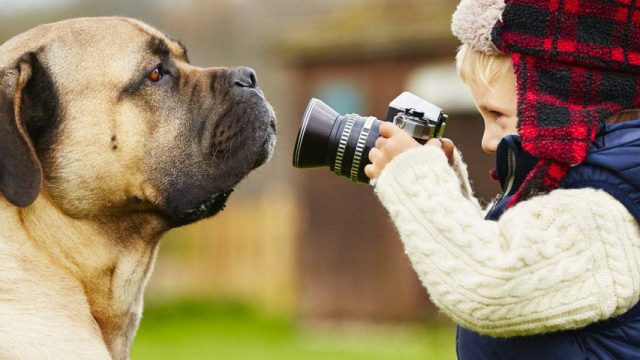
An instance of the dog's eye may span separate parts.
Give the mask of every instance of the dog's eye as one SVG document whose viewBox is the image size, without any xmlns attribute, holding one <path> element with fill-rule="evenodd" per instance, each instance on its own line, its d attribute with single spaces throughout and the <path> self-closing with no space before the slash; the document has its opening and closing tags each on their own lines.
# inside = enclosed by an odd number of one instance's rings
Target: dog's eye
<svg viewBox="0 0 640 360">
<path fill-rule="evenodd" d="M 157 82 L 161 80 L 164 75 L 161 68 L 160 67 L 156 67 L 148 76 L 148 79 L 152 82 Z"/>
</svg>

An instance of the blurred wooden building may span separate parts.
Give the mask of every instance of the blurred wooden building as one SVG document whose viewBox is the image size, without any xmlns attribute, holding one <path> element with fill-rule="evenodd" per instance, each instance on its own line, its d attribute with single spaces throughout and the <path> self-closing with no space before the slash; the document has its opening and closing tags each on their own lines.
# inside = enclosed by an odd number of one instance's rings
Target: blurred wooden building
<svg viewBox="0 0 640 360">
<path fill-rule="evenodd" d="M 463 151 L 473 177 L 484 180 L 476 182 L 476 191 L 489 198 L 496 188 L 484 174 L 492 167 L 491 158 L 481 152 L 482 120 L 476 113 L 467 90 L 456 77 L 454 65 L 454 56 L 458 42 L 450 33 L 449 22 L 457 2 L 444 0 L 371 0 L 357 3 L 316 22 L 299 25 L 282 38 L 278 47 L 294 74 L 291 84 L 295 113 L 301 115 L 311 97 L 320 98 L 341 113 L 356 113 L 384 118 L 389 102 L 403 91 L 409 90 L 444 108 L 450 117 L 447 133 Z M 299 307 L 304 318 L 329 320 L 354 319 L 379 320 L 403 320 L 429 317 L 436 313 L 403 252 L 401 241 L 387 215 L 368 186 L 354 184 L 343 178 L 336 177 L 326 168 L 298 172 L 298 202 L 305 215 L 298 237 L 298 279 Z M 286 124 L 288 134 L 295 134 L 299 125 L 297 118 Z M 295 136 L 291 136 L 283 146 L 292 150 Z"/>
</svg>

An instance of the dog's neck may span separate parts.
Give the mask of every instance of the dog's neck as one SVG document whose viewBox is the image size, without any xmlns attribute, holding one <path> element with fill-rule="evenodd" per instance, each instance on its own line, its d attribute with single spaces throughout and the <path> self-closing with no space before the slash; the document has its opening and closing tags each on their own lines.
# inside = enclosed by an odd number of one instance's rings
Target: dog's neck
<svg viewBox="0 0 640 360">
<path fill-rule="evenodd" d="M 114 359 L 127 359 L 130 345 L 139 323 L 144 288 L 152 270 L 156 256 L 159 238 L 166 229 L 160 221 L 148 215 L 132 215 L 125 218 L 101 220 L 81 220 L 72 218 L 66 215 L 49 200 L 45 195 L 41 195 L 32 205 L 24 209 L 12 208 L 19 223 L 15 225 L 23 229 L 25 236 L 40 253 L 48 257 L 51 263 L 63 270 L 82 285 L 92 315 L 101 330 L 102 336 Z M 12 207 L 3 198 L 0 212 Z"/>
</svg>

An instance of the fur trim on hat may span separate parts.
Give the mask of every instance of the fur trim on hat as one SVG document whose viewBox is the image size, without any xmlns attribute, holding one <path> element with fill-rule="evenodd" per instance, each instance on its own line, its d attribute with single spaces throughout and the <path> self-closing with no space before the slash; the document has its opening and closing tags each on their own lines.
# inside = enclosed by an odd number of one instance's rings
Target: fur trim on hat
<svg viewBox="0 0 640 360">
<path fill-rule="evenodd" d="M 455 36 L 459 38 L 462 43 L 468 45 L 475 50 L 487 54 L 497 54 L 501 53 L 492 42 L 492 30 L 496 23 L 501 20 L 501 16 L 505 8 L 505 4 L 504 0 L 462 0 L 458 6 L 452 18 L 452 31 Z"/>
</svg>

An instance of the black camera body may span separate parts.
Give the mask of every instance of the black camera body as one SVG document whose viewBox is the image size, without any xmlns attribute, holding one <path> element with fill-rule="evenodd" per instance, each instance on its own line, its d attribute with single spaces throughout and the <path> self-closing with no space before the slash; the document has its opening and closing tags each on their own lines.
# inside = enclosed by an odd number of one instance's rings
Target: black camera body
<svg viewBox="0 0 640 360">
<path fill-rule="evenodd" d="M 365 166 L 369 164 L 368 155 L 379 135 L 379 127 L 382 122 L 374 117 L 365 117 L 355 114 L 340 115 L 336 111 L 320 100 L 313 98 L 309 103 L 303 116 L 293 155 L 293 166 L 299 168 L 308 168 L 328 166 L 336 175 L 346 177 L 354 182 L 363 183 L 369 183 L 369 179 L 364 173 Z M 440 108 L 421 98 L 409 92 L 404 92 L 391 102 L 386 116 L 385 121 L 394 123 L 412 136 L 420 143 L 424 143 L 432 137 L 443 137 L 448 117 Z"/>
</svg>

